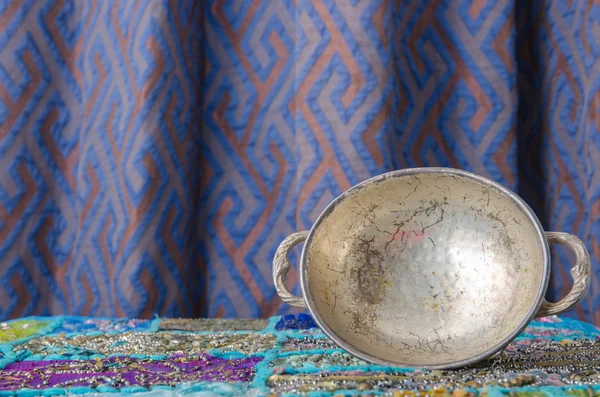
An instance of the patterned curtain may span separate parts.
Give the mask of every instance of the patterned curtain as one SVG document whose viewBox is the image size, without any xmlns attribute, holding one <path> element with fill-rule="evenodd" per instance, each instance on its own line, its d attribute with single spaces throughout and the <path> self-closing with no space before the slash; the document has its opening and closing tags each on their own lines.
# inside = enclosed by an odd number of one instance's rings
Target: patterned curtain
<svg viewBox="0 0 600 397">
<path fill-rule="evenodd" d="M 271 277 L 271 262 L 277 245 L 290 233 L 309 228 L 321 210 L 339 193 L 370 176 L 391 170 L 419 166 L 452 166 L 485 175 L 515 190 L 530 203 L 547 229 L 575 233 L 588 245 L 596 276 L 589 296 L 571 315 L 600 324 L 600 170 L 600 53 L 600 4 L 591 0 L 522 1 L 518 0 L 334 0 L 0 0 L 0 318 L 67 313 L 101 316 L 218 316 L 263 317 L 292 310 L 276 296 Z M 557 299 L 569 290 L 571 256 L 561 249 L 554 251 L 549 299 Z M 297 284 L 297 273 L 292 272 L 290 284 Z"/>
</svg>

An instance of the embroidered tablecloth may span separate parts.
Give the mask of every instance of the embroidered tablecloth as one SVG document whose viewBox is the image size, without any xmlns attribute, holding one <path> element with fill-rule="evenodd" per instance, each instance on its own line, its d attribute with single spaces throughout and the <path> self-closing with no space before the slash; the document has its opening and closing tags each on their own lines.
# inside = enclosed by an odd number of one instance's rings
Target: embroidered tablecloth
<svg viewBox="0 0 600 397">
<path fill-rule="evenodd" d="M 345 353 L 323 335 L 309 315 L 292 315 L 265 320 L 245 319 L 230 320 L 216 319 L 106 319 L 79 317 L 30 317 L 0 324 L 0 395 L 37 396 L 96 393 L 108 397 L 135 393 L 137 397 L 179 396 L 296 396 L 374 395 L 403 396 L 542 396 L 559 395 L 582 396 L 600 394 L 600 331 L 591 325 L 573 320 L 552 317 L 535 321 L 497 358 L 473 367 L 449 371 L 429 371 L 372 365 Z"/>
</svg>

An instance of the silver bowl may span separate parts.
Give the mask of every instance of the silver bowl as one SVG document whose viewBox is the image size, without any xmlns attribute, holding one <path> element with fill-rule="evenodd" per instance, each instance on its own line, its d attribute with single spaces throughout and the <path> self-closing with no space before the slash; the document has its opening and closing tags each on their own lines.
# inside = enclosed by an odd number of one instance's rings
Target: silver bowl
<svg viewBox="0 0 600 397">
<path fill-rule="evenodd" d="M 545 233 L 533 212 L 519 196 L 501 185 L 478 175 L 459 170 L 443 168 L 420 168 L 392 172 L 369 179 L 338 196 L 323 212 L 310 230 L 292 234 L 280 245 L 275 256 L 273 274 L 277 291 L 284 301 L 294 306 L 307 307 L 321 329 L 342 348 L 356 356 L 377 364 L 436 369 L 459 367 L 475 363 L 499 352 L 521 332 L 533 318 L 556 314 L 571 308 L 586 295 L 590 282 L 590 260 L 584 244 L 575 236 L 565 233 Z M 571 271 L 575 282 L 571 292 L 557 304 L 544 301 L 550 273 L 549 246 L 552 242 L 562 244 L 574 250 L 576 262 Z M 305 240 L 299 267 L 303 297 L 293 296 L 286 287 L 284 278 L 291 265 L 287 257 L 292 246 Z"/>
</svg>

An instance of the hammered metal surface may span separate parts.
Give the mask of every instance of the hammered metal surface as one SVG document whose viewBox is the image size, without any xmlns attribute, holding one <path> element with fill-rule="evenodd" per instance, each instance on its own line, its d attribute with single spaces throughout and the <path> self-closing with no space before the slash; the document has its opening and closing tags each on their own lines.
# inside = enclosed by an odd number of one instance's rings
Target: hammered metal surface
<svg viewBox="0 0 600 397">
<path fill-rule="evenodd" d="M 503 190 L 472 177 L 458 174 L 429 172 L 420 174 L 385 177 L 346 192 L 320 218 L 309 236 L 304 253 L 303 286 L 311 311 L 318 314 L 320 325 L 346 349 L 377 362 L 387 362 L 410 366 L 442 366 L 483 355 L 509 341 L 512 335 L 522 329 L 539 305 L 547 283 L 547 249 L 540 226 L 519 200 Z"/>
</svg>

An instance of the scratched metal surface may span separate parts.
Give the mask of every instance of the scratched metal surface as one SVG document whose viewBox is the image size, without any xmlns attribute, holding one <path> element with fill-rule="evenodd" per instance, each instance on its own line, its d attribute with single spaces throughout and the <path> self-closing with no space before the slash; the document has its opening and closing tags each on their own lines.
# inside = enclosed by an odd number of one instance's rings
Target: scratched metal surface
<svg viewBox="0 0 600 397">
<path fill-rule="evenodd" d="M 540 225 L 519 199 L 472 176 L 427 172 L 422 174 L 385 177 L 347 192 L 324 212 L 306 243 L 303 286 L 311 312 L 318 313 L 318 320 L 325 331 L 348 350 L 369 357 L 373 362 L 435 367 L 463 361 L 498 350 L 522 329 L 539 306 L 547 283 L 547 250 Z"/>
</svg>

